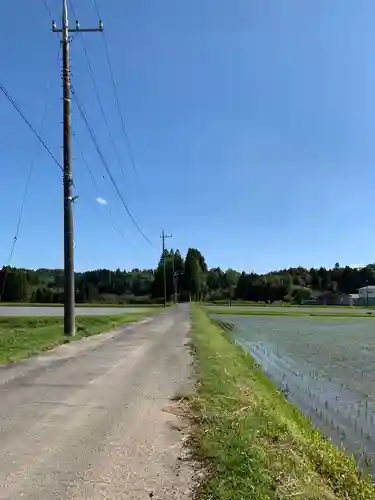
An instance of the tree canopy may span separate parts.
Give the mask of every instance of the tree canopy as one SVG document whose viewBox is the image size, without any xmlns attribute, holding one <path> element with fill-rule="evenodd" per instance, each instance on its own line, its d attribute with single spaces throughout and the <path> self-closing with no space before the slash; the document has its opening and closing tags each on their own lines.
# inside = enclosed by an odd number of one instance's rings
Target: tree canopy
<svg viewBox="0 0 375 500">
<path fill-rule="evenodd" d="M 335 264 L 332 269 L 295 267 L 262 274 L 251 272 L 242 272 L 232 269 L 223 270 L 219 267 L 208 268 L 204 255 L 197 248 L 189 248 L 184 258 L 179 250 L 168 249 L 161 255 L 156 269 L 109 270 L 101 269 L 76 273 L 76 302 L 138 303 L 162 302 L 164 293 L 164 259 L 166 266 L 166 281 L 167 299 L 171 302 L 176 292 L 179 301 L 200 300 L 216 301 L 237 299 L 245 301 L 268 302 L 282 301 L 300 303 L 316 297 L 330 298 L 345 294 L 356 293 L 359 288 L 366 285 L 375 285 L 375 263 L 361 268 L 341 267 L 339 263 Z M 0 272 L 0 288 L 1 300 L 9 302 L 25 302 L 29 301 L 46 303 L 63 302 L 63 269 L 45 269 L 31 270 L 4 266 Z"/>
</svg>

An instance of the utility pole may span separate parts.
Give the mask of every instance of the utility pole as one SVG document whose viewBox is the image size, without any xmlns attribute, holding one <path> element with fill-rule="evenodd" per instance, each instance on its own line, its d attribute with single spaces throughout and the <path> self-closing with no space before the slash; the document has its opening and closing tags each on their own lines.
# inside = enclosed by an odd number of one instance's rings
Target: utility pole
<svg viewBox="0 0 375 500">
<path fill-rule="evenodd" d="M 163 270 L 164 280 L 163 278 L 164 284 L 164 307 L 168 306 L 167 305 L 167 287 L 166 272 L 166 268 L 165 249 L 165 240 L 166 238 L 170 238 L 173 236 L 170 234 L 165 234 L 164 229 L 161 236 L 162 240 L 162 250 L 163 266 Z"/>
<path fill-rule="evenodd" d="M 178 300 L 178 278 L 182 273 L 181 269 L 180 271 L 176 271 L 175 264 L 175 253 L 173 256 L 173 279 L 174 299 L 174 303 L 177 304 Z"/>
<path fill-rule="evenodd" d="M 62 74 L 63 86 L 63 169 L 64 215 L 64 333 L 71 336 L 75 336 L 75 288 L 74 265 L 74 251 L 73 196 L 73 187 L 71 141 L 71 105 L 70 58 L 69 51 L 70 41 L 69 32 L 92 32 L 103 31 L 103 26 L 101 21 L 99 21 L 99 27 L 94 29 L 81 29 L 77 20 L 75 29 L 69 29 L 68 22 L 68 17 L 67 0 L 63 0 L 62 11 L 62 24 L 61 28 L 57 28 L 55 20 L 52 24 L 52 32 L 61 33 L 61 39 L 63 62 Z"/>
<path fill-rule="evenodd" d="M 177 274 L 175 268 L 175 255 L 173 255 L 173 282 L 174 300 L 174 304 L 177 304 Z"/>
</svg>

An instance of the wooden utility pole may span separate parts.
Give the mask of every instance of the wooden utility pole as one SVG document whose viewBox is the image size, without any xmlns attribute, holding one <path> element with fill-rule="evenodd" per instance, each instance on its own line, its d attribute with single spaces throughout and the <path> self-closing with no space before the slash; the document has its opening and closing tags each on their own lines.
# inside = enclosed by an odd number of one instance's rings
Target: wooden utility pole
<svg viewBox="0 0 375 500">
<path fill-rule="evenodd" d="M 165 240 L 166 238 L 170 238 L 173 236 L 170 234 L 165 234 L 164 229 L 161 236 L 162 240 L 162 249 L 163 267 L 163 271 L 164 291 L 164 307 L 168 306 L 167 305 L 167 288 L 166 269 L 165 248 Z"/>
<path fill-rule="evenodd" d="M 63 164 L 64 208 L 64 333 L 71 336 L 75 336 L 75 288 L 74 265 L 74 235 L 73 212 L 73 187 L 71 141 L 71 104 L 70 57 L 69 51 L 70 41 L 69 32 L 94 32 L 103 31 L 103 26 L 101 21 L 99 21 L 99 27 L 92 29 L 81 29 L 77 20 L 75 29 L 69 29 L 68 18 L 67 0 L 63 0 L 62 11 L 62 27 L 58 29 L 54 20 L 52 26 L 52 32 L 62 33 L 61 42 L 62 46 L 63 66 L 62 70 L 63 88 L 63 154 L 64 160 Z"/>
<path fill-rule="evenodd" d="M 173 284 L 174 300 L 174 304 L 177 304 L 177 274 L 175 268 L 175 253 L 173 256 Z"/>
</svg>

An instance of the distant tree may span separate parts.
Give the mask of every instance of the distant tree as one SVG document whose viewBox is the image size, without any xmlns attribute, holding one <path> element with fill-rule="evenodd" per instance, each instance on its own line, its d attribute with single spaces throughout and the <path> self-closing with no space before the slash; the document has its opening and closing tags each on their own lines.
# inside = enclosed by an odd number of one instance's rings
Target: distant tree
<svg viewBox="0 0 375 500">
<path fill-rule="evenodd" d="M 225 278 L 225 276 L 223 272 L 220 268 L 213 268 L 213 269 L 208 270 L 206 280 L 207 286 L 210 291 L 216 291 L 223 287 L 223 283 Z"/>
<path fill-rule="evenodd" d="M 232 300 L 234 296 L 238 281 L 239 281 L 240 273 L 232 269 L 228 269 L 225 273 L 224 277 L 225 285 L 229 299 L 229 304 L 231 305 Z"/>
<path fill-rule="evenodd" d="M 294 292 L 294 297 L 295 301 L 299 304 L 302 304 L 307 300 L 311 298 L 311 289 L 302 287 L 298 287 L 300 288 L 296 288 Z"/>
<path fill-rule="evenodd" d="M 30 297 L 30 290 L 27 279 L 27 273 L 23 270 L 18 270 L 15 268 L 8 267 L 4 267 L 0 274 L 0 289 L 3 293 L 2 294 L 2 300 L 12 302 L 27 302 Z"/>
<path fill-rule="evenodd" d="M 204 280 L 204 272 L 202 268 L 202 263 L 204 260 L 201 255 L 197 250 L 193 249 L 188 249 L 185 261 L 185 275 L 184 273 L 185 281 L 184 283 L 191 299 L 200 300 L 201 296 L 202 289 L 202 285 Z M 203 268 L 206 268 L 205 264 Z"/>
<path fill-rule="evenodd" d="M 247 274 L 244 272 L 242 272 L 239 277 L 239 279 L 237 283 L 236 292 L 236 296 L 240 299 L 246 300 L 247 296 Z"/>
<path fill-rule="evenodd" d="M 183 274 L 184 264 L 183 260 L 179 251 L 168 250 L 166 249 L 164 253 L 160 258 L 159 263 L 154 275 L 154 280 L 151 288 L 152 296 L 156 298 L 160 298 L 164 296 L 164 260 L 165 258 L 166 272 L 166 282 L 167 300 L 170 301 L 174 293 L 174 272 L 178 272 L 180 276 Z"/>
<path fill-rule="evenodd" d="M 239 272 L 231 268 L 225 271 L 218 267 L 209 270 L 203 254 L 197 248 L 188 248 L 185 261 L 179 250 L 166 250 L 165 256 L 161 256 L 156 269 L 143 269 L 134 268 L 129 271 L 118 269 L 114 270 L 102 269 L 76 273 L 76 299 L 81 302 L 112 301 L 121 302 L 143 300 L 160 300 L 164 293 L 163 261 L 165 257 L 167 276 L 167 293 L 170 300 L 174 291 L 174 272 L 180 300 L 201 300 L 207 298 L 211 300 L 235 299 L 258 302 L 293 301 L 301 303 L 311 295 L 327 299 L 341 293 L 356 293 L 359 288 L 366 285 L 375 285 L 375 263 L 361 268 L 341 267 L 338 262 L 331 270 L 323 267 L 307 269 L 299 267 L 277 270 L 264 274 Z M 62 269 L 43 269 L 32 270 L 7 267 L 0 270 L 0 290 L 4 289 L 3 301 L 15 301 L 62 302 L 64 298 L 64 274 Z"/>
</svg>

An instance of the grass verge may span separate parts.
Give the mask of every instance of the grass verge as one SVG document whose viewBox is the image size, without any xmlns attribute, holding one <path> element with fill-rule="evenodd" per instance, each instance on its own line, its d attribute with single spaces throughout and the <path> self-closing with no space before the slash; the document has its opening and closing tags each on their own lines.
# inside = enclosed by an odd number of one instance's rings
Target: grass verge
<svg viewBox="0 0 375 500">
<path fill-rule="evenodd" d="M 116 303 L 102 303 L 80 303 L 76 304 L 76 308 L 131 308 L 129 309 L 138 308 L 159 308 L 162 306 L 160 304 L 150 303 L 138 303 L 134 304 L 126 303 L 122 304 Z M 61 303 L 43 303 L 31 302 L 27 303 L 23 302 L 0 302 L 0 307 L 59 307 L 61 308 L 65 306 Z"/>
<path fill-rule="evenodd" d="M 122 315 L 104 316 L 84 316 L 76 318 L 76 335 L 72 338 L 64 335 L 63 330 L 63 319 L 58 317 L 6 317 L 0 318 L 0 364 L 8 364 L 28 357 L 50 349 L 59 345 L 111 330 L 122 325 L 138 321 L 146 317 L 156 314 L 159 310 L 153 309 L 152 311 L 131 313 Z"/>
<path fill-rule="evenodd" d="M 278 392 L 273 385 L 259 370 L 253 359 L 231 341 L 225 332 L 212 322 L 201 309 L 195 307 L 192 312 L 193 330 L 193 349 L 195 353 L 198 378 L 198 390 L 189 403 L 196 424 L 193 428 L 192 443 L 194 458 L 202 463 L 206 473 L 197 491 L 197 498 L 204 500 L 214 499 L 233 500 L 253 499 L 258 500 L 281 500 L 292 499 L 323 500 L 344 499 L 366 500 L 375 499 L 375 490 L 369 478 L 359 472 L 354 462 L 322 436 L 301 413 Z"/>
</svg>

